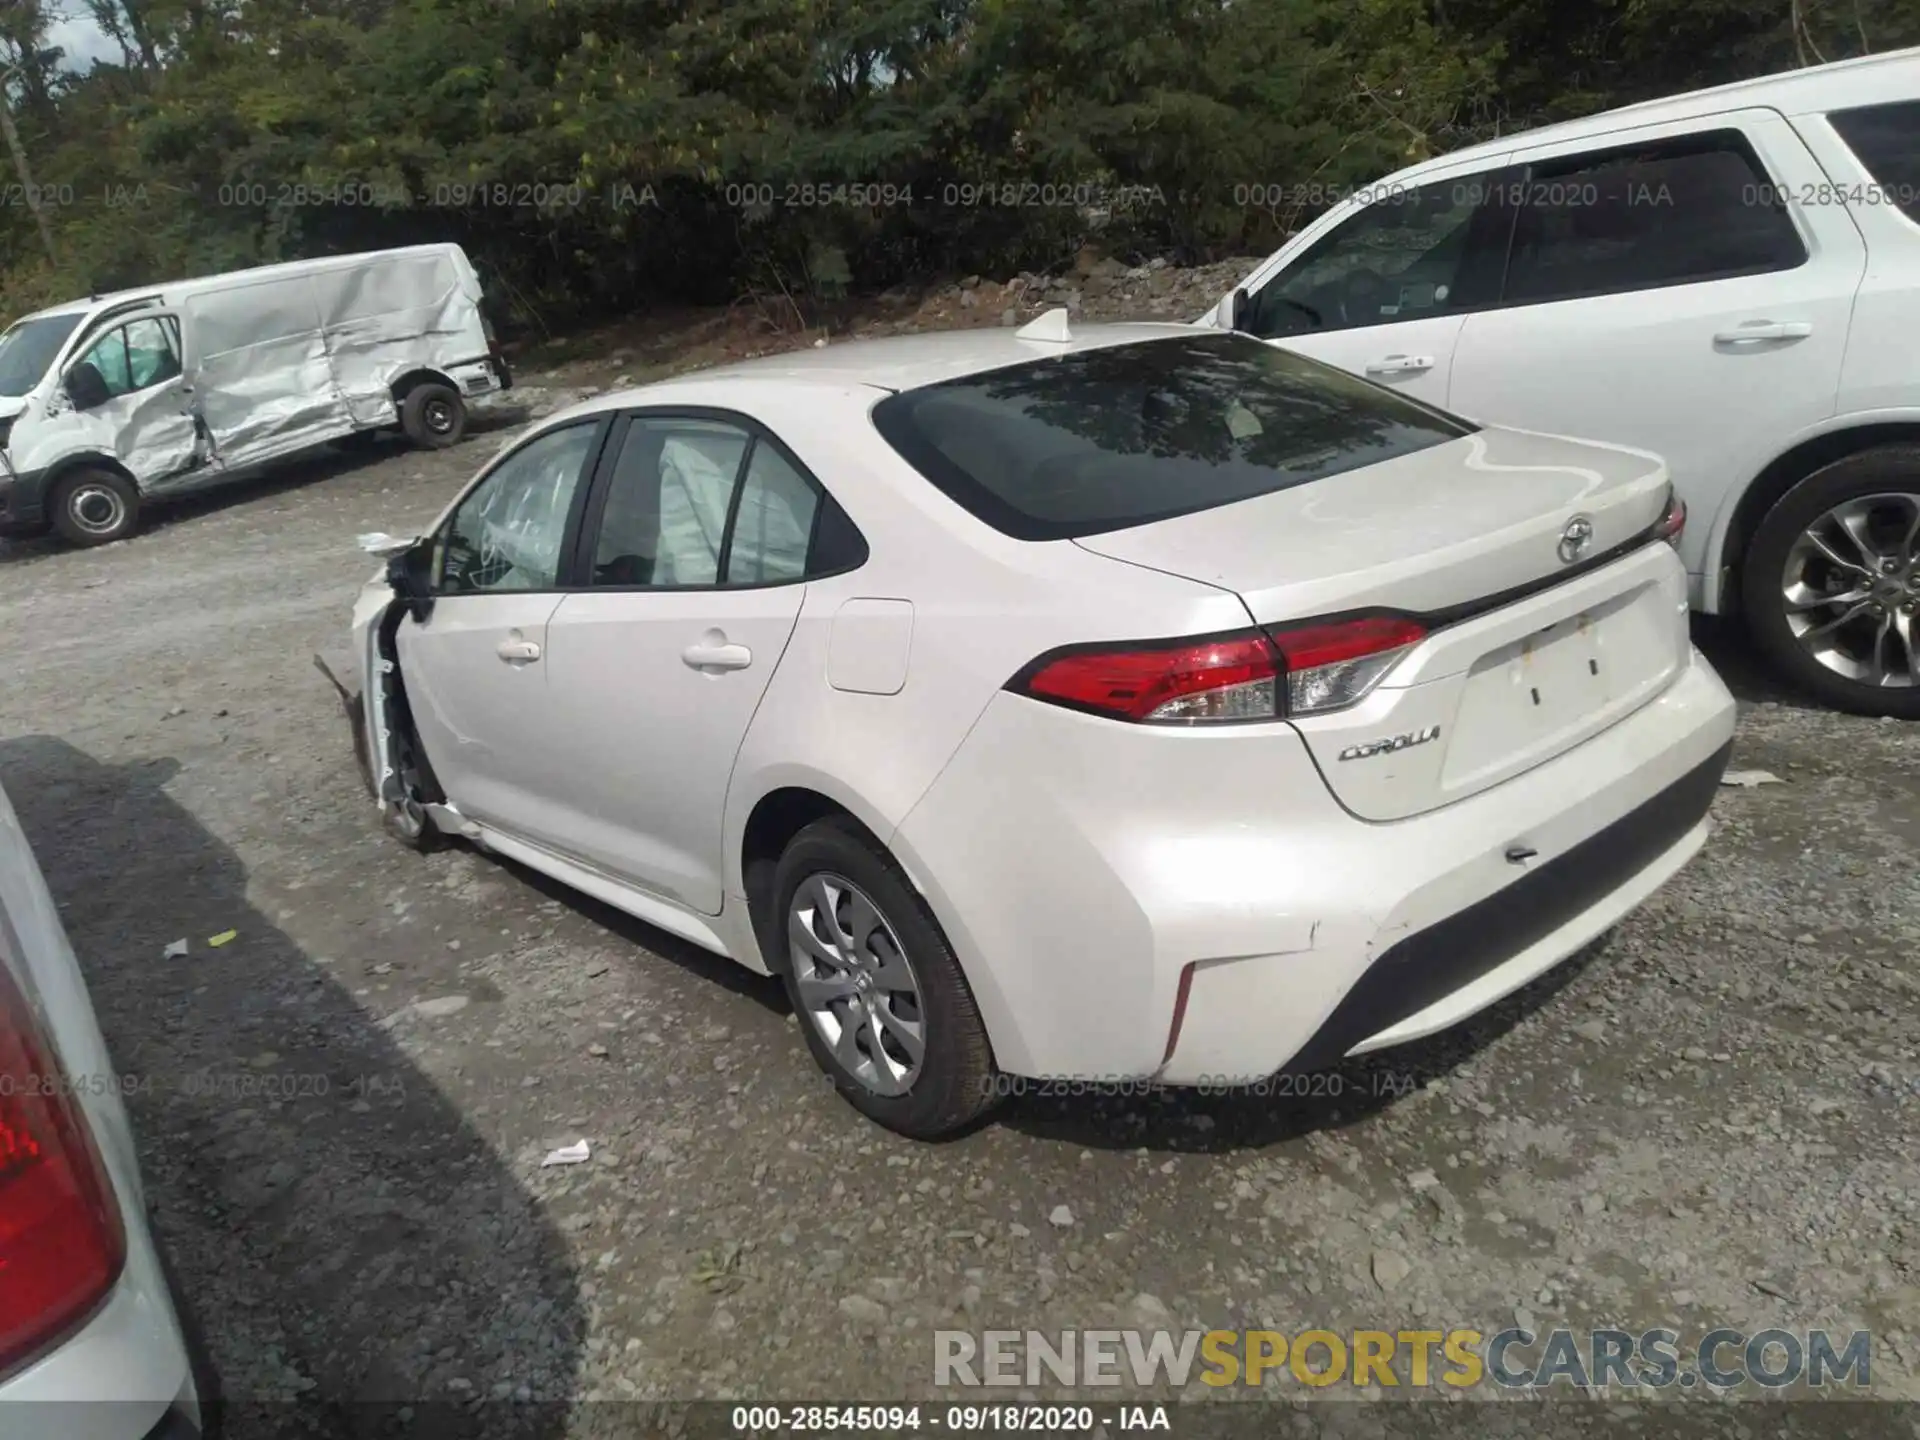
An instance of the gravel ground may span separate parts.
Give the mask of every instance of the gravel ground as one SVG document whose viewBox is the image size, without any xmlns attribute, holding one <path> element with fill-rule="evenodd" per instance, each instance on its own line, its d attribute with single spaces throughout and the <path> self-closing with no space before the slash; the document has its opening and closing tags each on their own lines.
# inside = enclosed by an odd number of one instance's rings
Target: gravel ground
<svg viewBox="0 0 1920 1440">
<path fill-rule="evenodd" d="M 156 1216 L 232 1398 L 290 1402 L 286 1412 L 344 1432 L 367 1401 L 934 1397 L 932 1330 L 1123 1325 L 1320 1327 L 1554 1325 L 1873 1329 L 1875 1394 L 1920 1398 L 1920 1073 L 1915 1064 L 1920 883 L 1920 755 L 1911 726 L 1822 714 L 1756 680 L 1736 640 L 1701 637 L 1744 698 L 1735 766 L 1771 770 L 1785 783 L 1719 793 L 1716 836 L 1700 859 L 1605 941 L 1466 1030 L 1342 1070 L 1338 1097 L 1023 1098 L 978 1132 L 940 1147 L 901 1142 L 858 1118 L 814 1071 L 777 987 L 509 864 L 459 849 L 419 858 L 386 840 L 358 782 L 338 702 L 310 657 L 343 658 L 347 605 L 371 567 L 354 534 L 410 531 L 439 509 L 499 440 L 485 433 L 444 454 L 336 455 L 164 516 L 147 535 L 94 553 L 0 546 L 0 770 L 60 900 L 118 1062 L 140 1087 L 132 1102 Z M 588 1434 L 587 1408 L 530 1405 L 526 1434 Z M 589 1164 L 541 1169 L 548 1149 L 585 1137 Z"/>
</svg>

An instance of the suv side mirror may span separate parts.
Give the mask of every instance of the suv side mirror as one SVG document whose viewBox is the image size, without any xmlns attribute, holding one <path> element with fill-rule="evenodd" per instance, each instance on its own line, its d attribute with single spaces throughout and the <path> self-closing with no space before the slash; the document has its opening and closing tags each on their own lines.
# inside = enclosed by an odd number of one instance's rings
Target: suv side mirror
<svg viewBox="0 0 1920 1440">
<path fill-rule="evenodd" d="M 1251 307 L 1251 298 L 1246 288 L 1238 288 L 1230 295 L 1228 310 L 1229 329 L 1236 332 L 1244 332 L 1247 327 L 1247 322 Z"/>
<path fill-rule="evenodd" d="M 425 623 L 433 608 L 432 571 L 433 542 L 430 537 L 421 539 L 404 550 L 390 556 L 386 571 L 388 583 L 409 609 L 416 622 Z"/>
<path fill-rule="evenodd" d="M 108 385 L 98 368 L 89 361 L 80 361 L 65 374 L 65 388 L 76 409 L 82 411 L 98 408 L 112 398 Z"/>
</svg>

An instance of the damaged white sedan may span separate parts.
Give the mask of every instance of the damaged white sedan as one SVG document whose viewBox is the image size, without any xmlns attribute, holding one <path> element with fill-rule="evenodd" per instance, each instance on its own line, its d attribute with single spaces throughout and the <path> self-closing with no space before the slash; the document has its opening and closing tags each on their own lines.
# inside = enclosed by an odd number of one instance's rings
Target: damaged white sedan
<svg viewBox="0 0 1920 1440">
<path fill-rule="evenodd" d="M 459 245 L 438 244 L 293 262 L 91 297 L 24 317 L 0 336 L 0 535 L 34 535 L 50 528 L 72 545 L 93 546 L 123 538 L 138 529 L 143 501 L 207 489 L 311 446 L 396 427 L 418 446 L 443 449 L 465 434 L 467 398 L 509 387 L 512 380 L 480 309 L 481 284 Z"/>
<path fill-rule="evenodd" d="M 1688 638 L 1678 508 L 1661 461 L 1643 452 L 1476 426 L 1316 362 L 1236 335 L 1169 326 L 1068 327 L 1061 311 L 1026 328 L 853 343 L 714 370 L 600 398 L 550 418 L 507 447 L 418 541 L 397 543 L 356 609 L 361 738 L 388 825 L 412 845 L 463 836 L 784 983 L 816 1060 L 861 1111 L 904 1134 L 931 1138 L 968 1124 L 1026 1076 L 1128 1086 L 1252 1081 L 1431 1034 L 1477 1012 L 1573 953 L 1640 904 L 1700 848 L 1733 733 L 1733 701 Z"/>
</svg>

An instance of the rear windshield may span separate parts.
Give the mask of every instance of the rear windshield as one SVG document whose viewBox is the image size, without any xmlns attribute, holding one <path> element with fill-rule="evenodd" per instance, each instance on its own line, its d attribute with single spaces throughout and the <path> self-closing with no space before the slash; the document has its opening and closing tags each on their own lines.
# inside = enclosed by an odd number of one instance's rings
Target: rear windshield
<svg viewBox="0 0 1920 1440">
<path fill-rule="evenodd" d="M 904 392 L 883 401 L 872 412 L 877 429 L 912 466 L 974 515 L 1008 535 L 1027 540 L 1071 538 L 1132 526 L 1256 497 L 1446 443 L 1473 430 L 1474 426 L 1321 363 L 1238 334 L 1195 334 L 1057 356 Z"/>
<path fill-rule="evenodd" d="M 1920 220 L 1920 102 L 1899 102 L 1834 112 L 1827 117 L 1884 193 L 1871 198 L 1900 207 L 1910 218 Z"/>
</svg>

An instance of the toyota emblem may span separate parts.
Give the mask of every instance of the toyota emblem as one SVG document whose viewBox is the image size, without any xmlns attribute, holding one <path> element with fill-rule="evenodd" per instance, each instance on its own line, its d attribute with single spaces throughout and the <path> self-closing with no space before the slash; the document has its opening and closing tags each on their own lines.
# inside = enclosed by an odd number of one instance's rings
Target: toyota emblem
<svg viewBox="0 0 1920 1440">
<path fill-rule="evenodd" d="M 1576 515 L 1568 521 L 1563 529 L 1558 546 L 1558 554 L 1561 561 L 1568 564 L 1574 563 L 1584 555 L 1593 539 L 1593 526 L 1590 519 L 1581 515 Z"/>
</svg>

